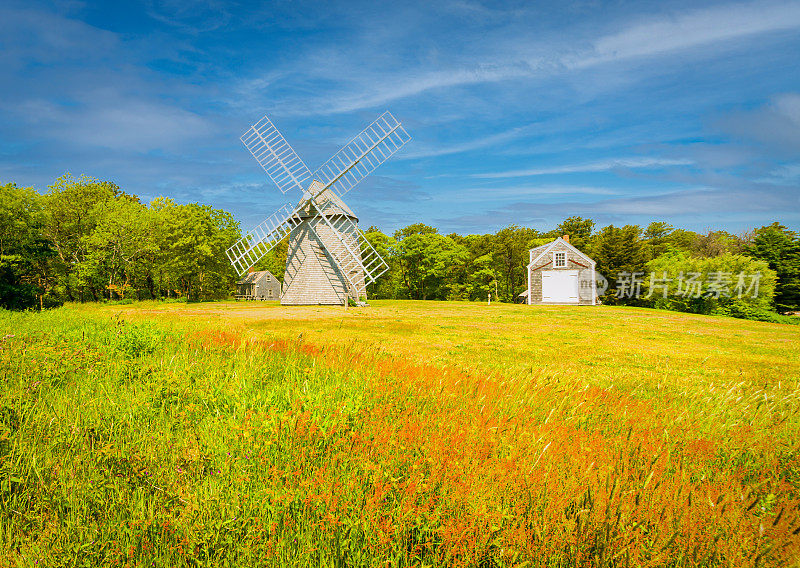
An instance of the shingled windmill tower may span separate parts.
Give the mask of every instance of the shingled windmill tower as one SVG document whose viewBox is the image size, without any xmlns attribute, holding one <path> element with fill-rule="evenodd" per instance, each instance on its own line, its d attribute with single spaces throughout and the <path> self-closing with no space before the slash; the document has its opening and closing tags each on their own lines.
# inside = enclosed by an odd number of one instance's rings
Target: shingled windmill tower
<svg viewBox="0 0 800 568">
<path fill-rule="evenodd" d="M 249 232 L 226 252 L 238 274 L 243 274 L 288 235 L 289 243 L 281 304 L 288 305 L 317 304 L 346 304 L 348 298 L 360 303 L 366 300 L 366 286 L 386 271 L 388 266 L 367 240 L 357 224 L 358 219 L 342 199 L 344 195 L 410 140 L 410 136 L 388 111 L 349 142 L 313 174 L 266 116 L 248 130 L 240 139 L 283 193 L 293 190 L 301 196 L 297 205 L 287 203 Z"/>
</svg>

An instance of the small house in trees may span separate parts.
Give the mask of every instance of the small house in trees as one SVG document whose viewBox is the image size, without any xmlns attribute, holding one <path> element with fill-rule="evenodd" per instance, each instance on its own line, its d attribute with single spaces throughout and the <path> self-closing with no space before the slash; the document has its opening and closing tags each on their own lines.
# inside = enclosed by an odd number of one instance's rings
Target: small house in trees
<svg viewBox="0 0 800 568">
<path fill-rule="evenodd" d="M 562 304 L 597 305 L 595 261 L 569 243 L 569 236 L 565 235 L 549 243 L 529 250 L 527 303 L 531 305 Z"/>
<path fill-rule="evenodd" d="M 281 284 L 273 274 L 268 271 L 251 271 L 242 278 L 237 284 L 237 292 L 235 298 L 245 300 L 279 300 L 281 293 Z"/>
</svg>

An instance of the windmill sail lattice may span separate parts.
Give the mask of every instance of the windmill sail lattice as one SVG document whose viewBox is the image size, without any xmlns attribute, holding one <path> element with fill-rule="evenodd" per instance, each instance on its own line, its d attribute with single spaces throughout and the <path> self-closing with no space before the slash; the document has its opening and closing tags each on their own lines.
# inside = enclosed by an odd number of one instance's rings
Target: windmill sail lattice
<svg viewBox="0 0 800 568">
<path fill-rule="evenodd" d="M 348 143 L 314 173 L 314 178 L 323 184 L 323 190 L 332 190 L 339 198 L 351 189 L 409 141 L 410 137 L 399 122 L 387 111 Z"/>
<path fill-rule="evenodd" d="M 266 115 L 240 138 L 281 191 L 285 193 L 293 188 L 303 195 L 297 205 L 286 204 L 245 235 L 226 252 L 237 273 L 243 274 L 288 235 L 290 242 L 282 303 L 343 303 L 348 297 L 358 301 L 366 296 L 366 287 L 387 270 L 388 266 L 357 226 L 357 219 L 340 198 L 409 141 L 410 137 L 400 123 L 387 111 L 349 142 L 313 175 Z"/>
<path fill-rule="evenodd" d="M 302 221 L 291 204 L 285 204 L 269 217 L 248 232 L 234 245 L 227 252 L 228 257 L 238 274 L 244 274 L 268 253 Z"/>
<path fill-rule="evenodd" d="M 304 191 L 311 177 L 311 173 L 305 164 L 286 141 L 266 115 L 261 120 L 250 128 L 241 138 L 243 143 L 274 182 L 283 193 L 293 188 Z"/>
</svg>

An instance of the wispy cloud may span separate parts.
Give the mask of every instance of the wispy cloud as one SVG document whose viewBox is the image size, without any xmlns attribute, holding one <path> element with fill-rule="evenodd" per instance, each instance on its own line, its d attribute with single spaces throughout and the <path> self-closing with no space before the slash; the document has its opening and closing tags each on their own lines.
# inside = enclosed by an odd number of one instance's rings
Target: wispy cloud
<svg viewBox="0 0 800 568">
<path fill-rule="evenodd" d="M 595 41 L 593 53 L 574 60 L 571 66 L 584 67 L 614 61 L 647 56 L 654 56 L 760 34 L 793 29 L 800 27 L 800 3 L 794 2 L 768 3 L 753 2 L 749 3 L 719 5 L 712 8 L 695 10 L 675 15 L 669 14 L 658 17 L 651 17 L 631 25 L 619 32 L 603 36 Z"/>
<path fill-rule="evenodd" d="M 414 140 L 348 199 L 373 222 L 425 221 L 474 214 L 475 224 L 463 228 L 470 233 L 487 229 L 489 207 L 506 223 L 573 214 L 638 219 L 641 211 L 677 219 L 692 216 L 683 205 L 727 218 L 776 218 L 785 211 L 799 210 L 796 161 L 800 145 L 800 107 L 794 55 L 800 47 L 800 2 L 716 0 L 697 9 L 678 1 L 620 6 L 616 3 L 534 5 L 458 0 L 377 5 L 334 0 L 324 5 L 303 0 L 284 5 L 244 6 L 225 0 L 145 0 L 145 4 L 32 3 L 27 0 L 7 0 L 0 5 L 0 82 L 9 86 L 0 99 L 0 177 L 41 188 L 66 170 L 116 180 L 129 192 L 150 196 L 161 193 L 182 201 L 203 200 L 232 211 L 241 219 L 257 221 L 283 201 L 237 139 L 249 122 L 267 111 L 308 164 L 324 162 L 337 147 L 388 107 L 404 123 Z"/>
<path fill-rule="evenodd" d="M 188 141 L 197 141 L 210 135 L 215 128 L 205 118 L 176 106 L 133 98 L 113 91 L 103 93 L 93 93 L 84 100 L 61 104 L 42 99 L 31 99 L 15 105 L 0 105 L 0 111 L 5 107 L 24 119 L 25 124 L 36 130 L 39 140 L 50 140 L 90 147 L 98 147 L 144 153 L 154 151 L 182 151 Z"/>
<path fill-rule="evenodd" d="M 654 219 L 673 219 L 684 223 L 688 222 L 701 229 L 719 225 L 720 221 L 737 217 L 749 220 L 755 226 L 764 218 L 764 213 L 782 207 L 791 207 L 796 200 L 789 192 L 775 193 L 765 193 L 751 189 L 734 191 L 698 187 L 686 190 L 666 192 L 649 196 L 629 196 L 593 201 L 566 200 L 557 202 L 533 201 L 521 201 L 498 208 L 489 209 L 479 214 L 470 214 L 440 220 L 453 230 L 468 230 L 476 225 L 499 227 L 514 223 L 551 226 L 570 215 L 579 215 L 603 223 L 645 223 Z M 799 215 L 794 212 L 784 218 L 788 222 L 797 221 Z"/>
<path fill-rule="evenodd" d="M 771 171 L 765 180 L 769 183 L 794 184 L 800 183 L 800 162 L 779 167 Z"/>
<path fill-rule="evenodd" d="M 753 141 L 764 145 L 780 155 L 795 157 L 800 149 L 800 93 L 786 93 L 774 97 L 769 104 L 751 111 L 740 112 L 732 114 L 718 121 L 719 126 L 728 133 L 746 141 Z"/>
<path fill-rule="evenodd" d="M 0 33 L 4 39 L 0 55 L 0 75 L 5 70 L 23 68 L 27 65 L 35 65 L 74 62 L 80 58 L 87 62 L 100 62 L 121 47 L 117 35 L 105 30 L 98 29 L 83 22 L 32 8 L 22 8 L 0 4 Z"/>
<path fill-rule="evenodd" d="M 509 178 L 587 172 L 598 172 L 622 169 L 644 169 L 661 168 L 687 165 L 691 165 L 693 161 L 682 159 L 650 158 L 623 158 L 621 159 L 605 160 L 587 163 L 541 168 L 537 168 L 473 174 L 469 177 L 482 178 Z"/>
<path fill-rule="evenodd" d="M 459 203 L 468 202 L 495 203 L 499 200 L 507 200 L 513 198 L 535 198 L 543 196 L 607 195 L 617 195 L 623 192 L 619 189 L 615 188 L 581 185 L 528 185 L 524 186 L 496 187 L 473 187 L 461 188 L 451 191 L 438 191 L 433 200 Z"/>
<path fill-rule="evenodd" d="M 160 22 L 179 29 L 188 33 L 197 34 L 218 29 L 225 26 L 231 19 L 231 15 L 224 3 L 213 0 L 146 0 L 147 15 Z"/>
<path fill-rule="evenodd" d="M 375 108 L 433 91 L 482 85 L 522 79 L 544 80 L 548 78 L 612 63 L 647 57 L 669 56 L 675 52 L 697 49 L 697 55 L 704 58 L 708 54 L 699 48 L 765 34 L 800 28 L 800 4 L 796 2 L 768 3 L 751 2 L 680 12 L 667 9 L 662 13 L 635 17 L 618 31 L 594 37 L 585 33 L 568 41 L 547 43 L 515 34 L 512 43 L 503 34 L 482 38 L 483 50 L 472 58 L 453 57 L 459 64 L 431 66 L 419 61 L 389 66 L 382 59 L 373 65 L 361 62 L 364 45 L 354 44 L 350 58 L 339 48 L 328 53 L 318 49 L 292 60 L 287 73 L 298 67 L 314 76 L 330 80 L 332 71 L 357 59 L 362 67 L 338 78 L 351 80 L 332 90 L 324 90 L 324 96 L 312 95 L 296 105 L 282 105 L 281 112 L 292 113 L 339 114 Z M 259 77 L 243 79 L 237 89 L 241 92 L 261 92 L 271 83 Z M 660 73 L 660 67 L 652 67 L 649 73 Z M 586 46 L 576 50 L 575 44 Z"/>
<path fill-rule="evenodd" d="M 789 192 L 769 193 L 754 187 L 732 191 L 718 188 L 695 188 L 677 191 L 672 191 L 650 196 L 632 196 L 604 200 L 592 203 L 574 204 L 558 204 L 562 208 L 578 209 L 587 214 L 607 214 L 623 216 L 694 216 L 723 215 L 727 213 L 756 212 L 768 211 L 776 207 L 786 207 L 796 200 Z"/>
<path fill-rule="evenodd" d="M 513 128 L 500 133 L 456 144 L 423 147 L 404 152 L 398 156 L 398 159 L 413 159 L 433 157 L 463 153 L 501 145 L 528 135 L 534 132 L 536 125 L 528 125 L 521 127 Z"/>
<path fill-rule="evenodd" d="M 411 77 L 408 73 L 388 74 L 380 72 L 371 74 L 365 70 L 356 84 L 347 89 L 327 93 L 322 97 L 312 97 L 298 104 L 280 106 L 281 112 L 295 115 L 313 113 L 322 115 L 348 113 L 381 107 L 398 100 L 409 98 L 431 91 L 456 87 L 496 82 L 516 77 L 523 77 L 530 74 L 528 69 L 517 66 L 501 65 L 477 65 L 473 68 L 434 70 L 428 71 L 420 76 L 415 72 Z M 266 84 L 260 78 L 248 80 L 249 86 L 257 88 L 262 87 Z M 253 93 L 247 93 L 248 87 L 243 85 L 237 89 L 245 93 L 248 98 L 254 98 Z"/>
</svg>

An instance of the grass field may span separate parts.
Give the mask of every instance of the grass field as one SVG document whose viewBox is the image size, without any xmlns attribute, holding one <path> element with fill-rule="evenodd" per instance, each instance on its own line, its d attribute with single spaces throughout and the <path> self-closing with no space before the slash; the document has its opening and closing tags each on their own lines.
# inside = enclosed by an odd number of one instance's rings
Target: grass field
<svg viewBox="0 0 800 568">
<path fill-rule="evenodd" d="M 0 313 L 0 566 L 748 566 L 792 566 L 800 563 L 800 327 L 632 308 L 535 307 L 493 304 L 376 301 L 369 308 L 295 307 L 248 303 L 172 304 L 149 302 L 117 306 L 73 305 L 43 313 Z"/>
</svg>

